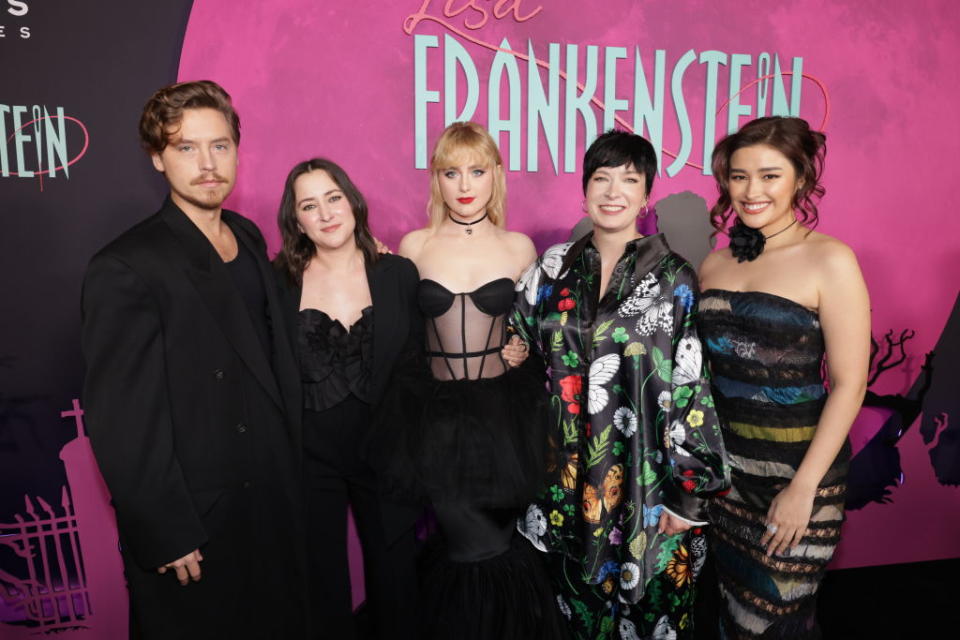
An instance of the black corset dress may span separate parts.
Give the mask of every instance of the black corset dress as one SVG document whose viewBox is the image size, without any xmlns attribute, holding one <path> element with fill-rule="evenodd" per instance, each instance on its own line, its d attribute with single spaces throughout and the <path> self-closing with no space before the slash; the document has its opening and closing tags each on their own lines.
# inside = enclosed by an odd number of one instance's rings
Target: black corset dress
<svg viewBox="0 0 960 640">
<path fill-rule="evenodd" d="M 505 317 L 513 307 L 514 282 L 506 277 L 486 283 L 472 292 L 455 293 L 433 280 L 420 281 L 418 303 L 425 317 L 428 369 L 397 375 L 380 414 L 392 423 L 381 431 L 396 434 L 390 445 L 392 456 L 386 476 L 432 504 L 440 526 L 442 542 L 427 551 L 421 571 L 423 610 L 421 637 L 483 640 L 555 638 L 564 637 L 563 624 L 540 558 L 515 536 L 516 518 L 543 485 L 547 444 L 545 413 L 544 371 L 529 360 L 523 367 L 511 370 L 499 355 L 506 338 Z"/>
</svg>

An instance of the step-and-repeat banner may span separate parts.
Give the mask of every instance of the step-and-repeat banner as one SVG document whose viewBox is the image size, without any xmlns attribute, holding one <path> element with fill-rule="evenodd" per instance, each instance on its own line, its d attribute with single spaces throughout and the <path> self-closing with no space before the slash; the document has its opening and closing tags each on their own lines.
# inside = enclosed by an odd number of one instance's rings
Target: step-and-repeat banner
<svg viewBox="0 0 960 640">
<path fill-rule="evenodd" d="M 126 611 L 112 514 L 84 433 L 78 336 L 80 279 L 87 259 L 101 244 L 158 208 L 165 186 L 137 146 L 136 126 L 141 107 L 154 89 L 176 80 L 213 79 L 232 93 L 244 125 L 238 185 L 227 205 L 254 219 L 276 250 L 275 216 L 285 173 L 300 160 L 325 155 L 343 166 L 368 198 L 373 232 L 392 247 L 404 233 L 426 223 L 429 148 L 451 120 L 473 119 L 487 126 L 499 143 L 508 174 L 508 227 L 530 234 L 540 249 L 565 238 L 581 217 L 580 158 L 593 137 L 613 127 L 639 132 L 654 142 L 662 166 L 653 191 L 658 227 L 678 251 L 697 263 L 710 249 L 707 211 L 716 195 L 708 160 L 716 140 L 756 116 L 799 115 L 828 135 L 827 169 L 819 229 L 850 243 L 860 259 L 872 297 L 875 346 L 867 404 L 850 434 L 854 447 L 847 521 L 835 568 L 960 557 L 960 414 L 955 390 L 960 356 L 958 225 L 951 201 L 960 146 L 955 61 L 960 55 L 960 19 L 951 0 L 867 4 L 853 0 L 808 0 L 776 6 L 755 0 L 578 2 L 571 0 L 411 0 L 387 3 L 293 0 L 253 3 L 207 0 L 152 3 L 3 0 L 0 4 L 0 446 L 0 635 L 6 639 L 64 630 L 72 637 L 118 638 L 126 629 Z"/>
</svg>

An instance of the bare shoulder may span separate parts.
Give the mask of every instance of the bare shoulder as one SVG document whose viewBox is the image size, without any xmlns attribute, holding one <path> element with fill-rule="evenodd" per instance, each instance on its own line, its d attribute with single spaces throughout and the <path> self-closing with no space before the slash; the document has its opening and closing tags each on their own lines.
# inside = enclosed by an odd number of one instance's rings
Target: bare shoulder
<svg viewBox="0 0 960 640">
<path fill-rule="evenodd" d="M 823 319 L 828 322 L 836 320 L 836 313 L 849 315 L 852 309 L 859 309 L 861 313 L 869 314 L 869 296 L 863 276 L 854 251 L 845 243 L 831 236 L 820 233 L 814 233 L 805 240 L 808 244 L 805 264 L 815 276 L 819 293 L 819 308 Z"/>
<path fill-rule="evenodd" d="M 407 233 L 402 239 L 398 248 L 398 254 L 406 258 L 414 260 L 423 248 L 431 232 L 430 228 L 423 228 Z"/>
<path fill-rule="evenodd" d="M 511 231 L 504 231 L 504 239 L 509 245 L 511 249 L 519 251 L 521 250 L 535 253 L 535 248 L 531 239 L 523 233 Z"/>
<path fill-rule="evenodd" d="M 707 282 L 713 277 L 724 270 L 728 265 L 736 263 L 729 248 L 726 248 L 713 252 L 707 255 L 701 264 L 698 269 L 698 277 L 702 283 Z"/>
<path fill-rule="evenodd" d="M 525 267 L 535 260 L 537 256 L 536 250 L 532 241 L 529 237 L 522 233 L 510 231 L 503 231 L 503 241 L 509 249 L 511 254 L 517 256 L 519 262 Z"/>
<path fill-rule="evenodd" d="M 808 247 L 808 257 L 818 268 L 826 279 L 852 275 L 859 275 L 860 271 L 855 253 L 847 244 L 836 238 L 820 232 L 812 232 L 806 241 Z"/>
</svg>

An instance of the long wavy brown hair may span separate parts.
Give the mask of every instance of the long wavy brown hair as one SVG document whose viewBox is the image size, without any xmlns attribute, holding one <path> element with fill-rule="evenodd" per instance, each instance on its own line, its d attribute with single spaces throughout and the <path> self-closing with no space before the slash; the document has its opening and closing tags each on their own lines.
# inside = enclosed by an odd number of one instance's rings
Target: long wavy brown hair
<svg viewBox="0 0 960 640">
<path fill-rule="evenodd" d="M 303 273 L 310 260 L 316 253 L 316 247 L 306 234 L 300 231 L 297 218 L 295 188 L 295 182 L 300 176 L 313 171 L 325 171 L 343 192 L 351 207 L 355 221 L 354 237 L 358 248 L 362 251 L 365 263 L 368 267 L 374 264 L 379 256 L 376 245 L 368 225 L 368 206 L 362 194 L 342 168 L 332 161 L 324 158 L 315 158 L 298 163 L 292 168 L 286 179 L 277 218 L 283 246 L 274 261 L 275 266 L 284 273 L 294 283 L 301 286 Z"/>
<path fill-rule="evenodd" d="M 742 127 L 739 131 L 724 138 L 716 146 L 712 155 L 712 170 L 719 193 L 717 202 L 710 210 L 711 223 L 716 230 L 714 234 L 725 232 L 733 210 L 729 192 L 730 162 L 733 154 L 741 148 L 762 144 L 774 148 L 787 157 L 793 166 L 800 186 L 792 197 L 792 208 L 799 213 L 800 222 L 812 230 L 819 221 L 817 203 L 826 192 L 820 181 L 823 172 L 826 150 L 824 134 L 811 129 L 806 121 L 800 118 L 775 116 L 755 119 Z"/>
</svg>

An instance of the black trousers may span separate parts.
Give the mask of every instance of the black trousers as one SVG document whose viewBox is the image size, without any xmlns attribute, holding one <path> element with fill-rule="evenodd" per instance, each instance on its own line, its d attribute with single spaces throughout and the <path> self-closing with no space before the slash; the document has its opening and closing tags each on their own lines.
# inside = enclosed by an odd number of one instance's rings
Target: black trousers
<svg viewBox="0 0 960 640">
<path fill-rule="evenodd" d="M 321 412 L 305 411 L 304 428 L 305 523 L 307 540 L 308 608 L 312 638 L 321 639 L 331 638 L 350 640 L 359 638 L 352 609 L 347 546 L 347 507 L 352 509 L 363 552 L 366 604 L 374 638 L 414 638 L 416 626 L 417 586 L 415 565 L 416 545 L 413 527 L 395 539 L 388 540 L 385 534 L 381 501 L 375 474 L 361 459 L 359 448 L 370 422 L 370 407 L 351 395 L 336 406 Z"/>
</svg>

